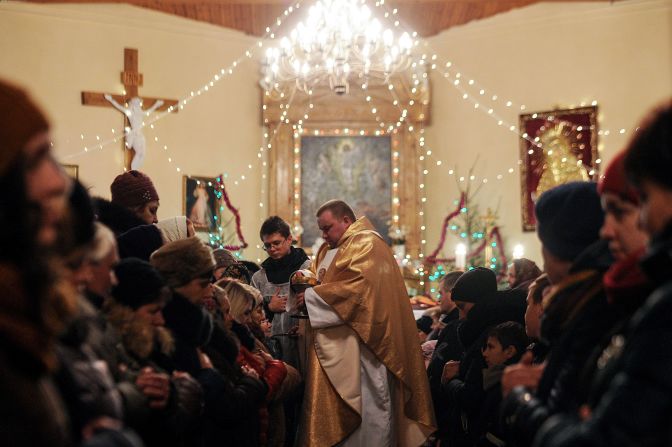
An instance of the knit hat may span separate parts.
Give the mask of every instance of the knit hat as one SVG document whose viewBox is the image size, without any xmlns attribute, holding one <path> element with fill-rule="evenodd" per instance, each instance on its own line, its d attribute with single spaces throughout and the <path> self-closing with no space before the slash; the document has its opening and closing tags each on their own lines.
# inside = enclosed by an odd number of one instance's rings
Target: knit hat
<svg viewBox="0 0 672 447">
<path fill-rule="evenodd" d="M 211 248 L 205 245 L 198 237 L 194 236 L 165 244 L 159 249 L 151 255 L 150 262 L 161 274 L 165 278 L 167 285 L 174 288 L 182 286 L 188 283 L 192 280 L 212 273 L 215 266 L 215 261 L 213 257 Z"/>
<path fill-rule="evenodd" d="M 150 178 L 145 174 L 136 170 L 131 170 L 117 176 L 111 185 L 112 202 L 128 208 L 135 208 L 141 206 L 150 201 L 159 200 L 158 194 Z"/>
<path fill-rule="evenodd" d="M 231 265 L 236 263 L 237 261 L 233 255 L 230 251 L 222 248 L 218 248 L 213 251 L 214 256 L 216 264 L 215 269 L 222 268 L 227 268 Z"/>
<path fill-rule="evenodd" d="M 545 248 L 556 257 L 565 261 L 572 261 L 584 250 L 599 239 L 599 231 L 604 221 L 604 217 L 596 184 L 591 182 L 571 182 L 551 189 L 542 194 L 536 204 L 535 209 L 538 236 Z"/>
<path fill-rule="evenodd" d="M 611 161 L 606 170 L 603 177 L 598 185 L 598 193 L 601 195 L 605 193 L 612 193 L 636 205 L 639 205 L 639 196 L 636 189 L 629 183 L 625 173 L 624 162 L 627 151 L 622 151 Z"/>
<path fill-rule="evenodd" d="M 497 291 L 497 281 L 495 273 L 491 270 L 483 267 L 477 267 L 462 274 L 458 279 L 452 289 L 452 297 L 453 301 L 459 301 L 473 303 L 479 303 L 495 295 Z"/>
<path fill-rule="evenodd" d="M 28 95 L 21 89 L 0 80 L 0 176 L 5 174 L 7 170 L 19 157 L 26 144 L 36 135 L 49 130 L 49 125 L 45 116 Z"/>
<path fill-rule="evenodd" d="M 423 316 L 416 320 L 416 325 L 418 330 L 424 332 L 422 333 L 428 334 L 431 332 L 432 328 L 433 321 L 431 317 L 427 316 Z"/>
<path fill-rule="evenodd" d="M 159 301 L 163 296 L 162 290 L 165 286 L 165 282 L 159 273 L 152 265 L 145 261 L 135 258 L 128 258 L 122 260 L 115 266 L 114 270 L 118 283 L 113 287 L 111 292 L 114 300 L 133 309 L 137 309 L 141 306 Z"/>
<path fill-rule="evenodd" d="M 159 229 L 164 243 L 168 243 L 174 241 L 187 238 L 187 227 L 186 216 L 177 216 L 172 218 L 161 220 L 156 225 Z"/>
</svg>

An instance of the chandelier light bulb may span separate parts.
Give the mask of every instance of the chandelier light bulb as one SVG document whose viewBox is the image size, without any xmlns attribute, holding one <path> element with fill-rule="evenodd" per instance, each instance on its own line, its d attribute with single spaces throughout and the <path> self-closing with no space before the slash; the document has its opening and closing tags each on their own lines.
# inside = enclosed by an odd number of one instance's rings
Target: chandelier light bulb
<svg viewBox="0 0 672 447">
<path fill-rule="evenodd" d="M 369 86 L 372 81 L 388 82 L 390 75 L 404 71 L 416 66 L 412 59 L 413 39 L 407 32 L 397 36 L 391 28 L 384 29 L 381 22 L 361 0 L 318 0 L 309 10 L 307 16 L 286 36 L 281 39 L 277 47 L 267 49 L 262 64 L 261 86 L 265 90 L 286 91 L 288 86 L 307 92 L 317 85 L 328 83 L 334 92 L 342 94 L 346 92 L 352 79 L 360 79 L 359 84 Z M 417 64 L 417 71 L 425 71 L 424 64 Z"/>
</svg>

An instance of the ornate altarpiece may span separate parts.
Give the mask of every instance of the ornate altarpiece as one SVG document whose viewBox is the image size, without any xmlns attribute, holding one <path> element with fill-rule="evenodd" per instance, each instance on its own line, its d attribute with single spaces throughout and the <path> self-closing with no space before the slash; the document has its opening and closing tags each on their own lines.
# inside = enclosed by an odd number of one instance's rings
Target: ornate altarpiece
<svg viewBox="0 0 672 447">
<path fill-rule="evenodd" d="M 390 136 L 391 162 L 390 182 L 392 186 L 390 227 L 404 229 L 406 250 L 412 257 L 417 257 L 420 252 L 421 227 L 421 190 L 423 162 L 419 158 L 424 152 L 420 146 L 420 129 L 430 123 L 430 86 L 428 82 L 415 85 L 409 76 L 399 76 L 390 80 L 393 91 L 386 85 L 370 86 L 364 91 L 357 85 L 351 85 L 349 93 L 341 96 L 335 94 L 327 86 L 313 89 L 312 95 L 296 92 L 288 111 L 279 106 L 287 103 L 287 99 L 263 93 L 263 121 L 268 133 L 271 149 L 268 158 L 268 215 L 279 215 L 294 227 L 301 224 L 301 153 L 303 136 L 376 136 L 376 131 L 382 136 Z M 406 114 L 402 126 L 396 126 L 405 108 Z M 394 130 L 388 133 L 389 125 L 394 125 Z M 286 110 L 285 121 L 280 121 Z"/>
</svg>

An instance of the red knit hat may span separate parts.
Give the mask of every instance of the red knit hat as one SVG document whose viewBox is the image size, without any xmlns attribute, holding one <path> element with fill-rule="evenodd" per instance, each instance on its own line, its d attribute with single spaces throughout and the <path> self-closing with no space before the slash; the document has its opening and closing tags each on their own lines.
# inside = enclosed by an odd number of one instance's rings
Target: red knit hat
<svg viewBox="0 0 672 447">
<path fill-rule="evenodd" d="M 603 177 L 598 185 L 598 193 L 601 195 L 605 193 L 612 193 L 636 205 L 639 205 L 639 195 L 636 189 L 629 183 L 625 173 L 624 164 L 624 160 L 626 155 L 626 151 L 622 151 L 611 161 L 606 170 Z"/>
<path fill-rule="evenodd" d="M 127 208 L 136 208 L 150 201 L 159 200 L 158 194 L 150 178 L 145 174 L 136 170 L 131 170 L 117 176 L 110 187 L 112 197 L 111 202 Z"/>
<path fill-rule="evenodd" d="M 39 133 L 48 131 L 49 125 L 45 116 L 26 93 L 22 89 L 0 80 L 0 176 L 5 174 L 7 170 L 18 158 L 25 146 L 31 138 Z"/>
</svg>

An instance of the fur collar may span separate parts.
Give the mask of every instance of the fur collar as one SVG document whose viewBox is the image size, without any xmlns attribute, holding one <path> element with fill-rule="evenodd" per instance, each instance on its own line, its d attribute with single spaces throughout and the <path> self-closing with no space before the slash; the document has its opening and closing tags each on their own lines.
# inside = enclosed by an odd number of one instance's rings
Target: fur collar
<svg viewBox="0 0 672 447">
<path fill-rule="evenodd" d="M 135 314 L 131 308 L 118 303 L 113 300 L 106 300 L 104 307 L 104 311 L 109 321 L 117 330 L 121 338 L 123 345 L 128 352 L 141 359 L 146 359 L 151 356 L 155 349 L 159 349 L 161 353 L 168 355 L 172 354 L 174 347 L 174 340 L 169 330 L 164 327 L 155 327 L 139 318 Z"/>
</svg>

